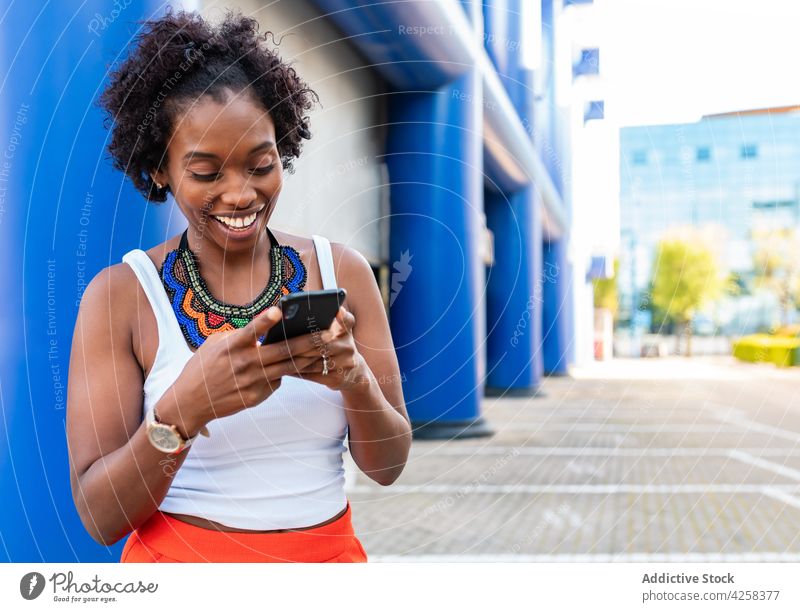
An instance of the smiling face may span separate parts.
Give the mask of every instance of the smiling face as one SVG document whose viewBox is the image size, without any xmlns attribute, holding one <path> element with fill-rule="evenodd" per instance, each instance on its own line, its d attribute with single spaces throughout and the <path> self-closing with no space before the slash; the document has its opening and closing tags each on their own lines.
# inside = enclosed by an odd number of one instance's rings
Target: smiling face
<svg viewBox="0 0 800 612">
<path fill-rule="evenodd" d="M 261 104 L 246 91 L 236 94 L 226 89 L 226 100 L 221 103 L 206 95 L 177 113 L 173 122 L 174 129 L 167 148 L 167 162 L 165 168 L 153 174 L 154 180 L 169 187 L 188 222 L 193 240 L 199 239 L 202 246 L 210 244 L 230 254 L 252 252 L 261 239 L 268 245 L 265 227 L 275 207 L 282 185 L 282 168 L 273 121 Z"/>
</svg>

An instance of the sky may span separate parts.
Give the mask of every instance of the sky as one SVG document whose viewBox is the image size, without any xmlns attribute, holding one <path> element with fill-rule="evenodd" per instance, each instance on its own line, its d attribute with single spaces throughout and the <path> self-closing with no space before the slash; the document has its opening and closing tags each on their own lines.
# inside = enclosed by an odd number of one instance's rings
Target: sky
<svg viewBox="0 0 800 612">
<path fill-rule="evenodd" d="M 606 91 L 606 118 L 620 125 L 646 125 L 695 121 L 705 114 L 778 106 L 800 104 L 800 0 L 596 0 L 594 22 L 599 31 L 600 64 Z"/>
</svg>

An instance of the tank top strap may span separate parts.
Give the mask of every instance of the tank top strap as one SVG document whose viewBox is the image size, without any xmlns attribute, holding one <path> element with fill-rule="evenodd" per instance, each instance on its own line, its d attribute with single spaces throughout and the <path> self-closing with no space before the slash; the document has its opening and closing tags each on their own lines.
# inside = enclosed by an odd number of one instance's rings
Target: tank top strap
<svg viewBox="0 0 800 612">
<path fill-rule="evenodd" d="M 149 301 L 158 325 L 159 339 L 159 346 L 171 344 L 170 339 L 179 339 L 184 344 L 183 336 L 171 305 L 156 267 L 150 258 L 143 250 L 134 249 L 124 255 L 122 261 L 132 268 Z"/>
<path fill-rule="evenodd" d="M 312 235 L 313 240 L 322 278 L 323 285 L 323 289 L 332 289 L 337 288 L 337 283 L 335 275 L 333 258 L 331 246 L 329 241 L 326 237 L 319 235 Z"/>
</svg>

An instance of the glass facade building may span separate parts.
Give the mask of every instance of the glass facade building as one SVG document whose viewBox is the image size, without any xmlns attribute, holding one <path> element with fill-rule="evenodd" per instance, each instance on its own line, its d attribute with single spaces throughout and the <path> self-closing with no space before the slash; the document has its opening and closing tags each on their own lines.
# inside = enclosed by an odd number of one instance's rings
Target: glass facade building
<svg viewBox="0 0 800 612">
<path fill-rule="evenodd" d="M 644 290 L 650 277 L 654 248 L 665 231 L 679 226 L 716 227 L 722 266 L 746 276 L 752 271 L 753 253 L 751 231 L 756 228 L 774 228 L 797 227 L 800 219 L 800 108 L 792 107 L 707 116 L 695 123 L 622 128 L 620 136 L 620 199 L 622 252 L 620 275 L 620 287 L 622 295 Z"/>
</svg>

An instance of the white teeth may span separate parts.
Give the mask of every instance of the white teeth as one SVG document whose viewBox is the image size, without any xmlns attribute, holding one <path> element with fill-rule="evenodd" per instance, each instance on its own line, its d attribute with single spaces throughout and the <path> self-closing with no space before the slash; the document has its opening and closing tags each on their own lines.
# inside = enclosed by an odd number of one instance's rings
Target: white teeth
<svg viewBox="0 0 800 612">
<path fill-rule="evenodd" d="M 229 226 L 237 228 L 245 228 L 251 225 L 256 219 L 257 213 L 253 213 L 247 217 L 241 218 L 231 218 L 227 217 L 215 216 L 216 219 Z"/>
</svg>

